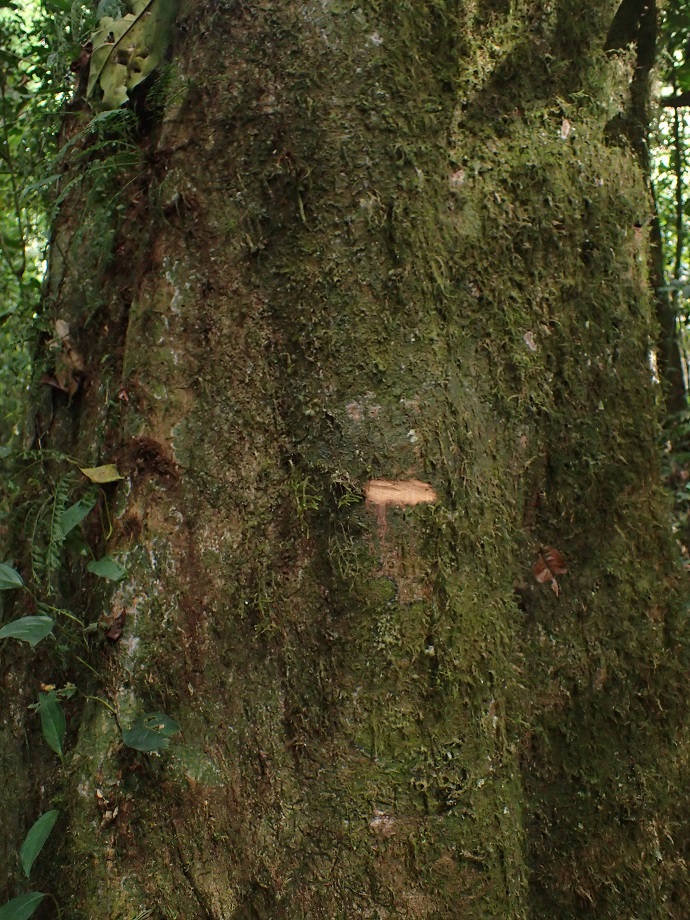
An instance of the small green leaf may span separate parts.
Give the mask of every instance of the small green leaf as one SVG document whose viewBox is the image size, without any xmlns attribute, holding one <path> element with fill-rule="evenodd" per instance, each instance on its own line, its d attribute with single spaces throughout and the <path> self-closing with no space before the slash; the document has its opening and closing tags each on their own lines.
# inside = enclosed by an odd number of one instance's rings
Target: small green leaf
<svg viewBox="0 0 690 920">
<path fill-rule="evenodd" d="M 180 726 L 171 717 L 159 712 L 145 714 L 136 719 L 129 729 L 123 729 L 122 736 L 125 745 L 138 751 L 151 752 L 167 749 L 169 737 L 180 731 Z"/>
<path fill-rule="evenodd" d="M 126 570 L 111 556 L 106 554 L 102 559 L 90 561 L 87 566 L 88 571 L 102 578 L 114 581 L 120 581 L 126 576 Z"/>
<path fill-rule="evenodd" d="M 6 624 L 0 631 L 0 639 L 9 638 L 15 638 L 19 640 L 28 642 L 33 648 L 51 633 L 55 621 L 51 617 L 44 615 L 37 616 L 26 616 Z"/>
<path fill-rule="evenodd" d="M 24 583 L 22 578 L 16 570 L 10 566 L 4 563 L 0 563 L 0 590 L 8 590 L 23 587 Z"/>
<path fill-rule="evenodd" d="M 51 810 L 39 817 L 28 832 L 20 850 L 20 861 L 26 877 L 29 877 L 33 864 L 48 838 L 56 822 L 59 812 L 55 810 Z"/>
<path fill-rule="evenodd" d="M 63 536 L 67 536 L 89 513 L 96 503 L 96 496 L 88 496 L 81 499 L 64 511 L 60 518 L 60 525 Z"/>
<path fill-rule="evenodd" d="M 45 894 L 38 892 L 29 892 L 15 898 L 8 902 L 0 908 L 0 920 L 28 920 L 34 913 L 45 896 Z"/>
<path fill-rule="evenodd" d="M 107 464 L 93 468 L 79 468 L 82 473 L 94 483 L 102 484 L 124 479 L 118 471 L 115 465 L 111 464 Z"/>
<path fill-rule="evenodd" d="M 64 712 L 56 697 L 55 690 L 44 693 L 39 693 L 39 699 L 38 708 L 41 720 L 42 733 L 49 748 L 62 757 L 64 739 L 66 732 L 66 720 Z"/>
</svg>

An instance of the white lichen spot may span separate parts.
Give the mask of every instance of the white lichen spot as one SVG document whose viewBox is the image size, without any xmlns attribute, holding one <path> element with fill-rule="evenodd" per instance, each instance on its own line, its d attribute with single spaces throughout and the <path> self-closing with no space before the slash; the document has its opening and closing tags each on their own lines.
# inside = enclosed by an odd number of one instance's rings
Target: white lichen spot
<svg viewBox="0 0 690 920">
<path fill-rule="evenodd" d="M 370 820 L 369 825 L 372 830 L 385 837 L 389 837 L 396 833 L 396 819 L 392 816 L 378 810 L 374 810 L 374 815 Z"/>
<path fill-rule="evenodd" d="M 140 638 L 135 636 L 129 636 L 121 640 L 119 644 L 121 650 L 123 650 L 131 659 L 135 656 L 140 644 Z"/>
<path fill-rule="evenodd" d="M 525 343 L 531 352 L 537 352 L 537 346 L 534 340 L 533 334 L 530 330 L 524 334 L 523 338 Z"/>
<path fill-rule="evenodd" d="M 375 418 L 383 411 L 383 407 L 379 404 L 372 402 L 376 395 L 371 392 L 367 392 L 362 396 L 346 405 L 345 410 L 349 418 L 353 421 L 360 422 L 366 415 L 370 418 Z"/>
<path fill-rule="evenodd" d="M 452 189 L 458 189 L 462 187 L 465 183 L 466 173 L 464 169 L 460 168 L 450 174 L 449 179 L 449 184 Z"/>
<path fill-rule="evenodd" d="M 180 309 L 184 302 L 184 296 L 182 292 L 179 288 L 177 289 L 173 288 L 173 297 L 170 304 L 171 312 L 175 315 L 180 315 L 181 310 Z"/>
</svg>

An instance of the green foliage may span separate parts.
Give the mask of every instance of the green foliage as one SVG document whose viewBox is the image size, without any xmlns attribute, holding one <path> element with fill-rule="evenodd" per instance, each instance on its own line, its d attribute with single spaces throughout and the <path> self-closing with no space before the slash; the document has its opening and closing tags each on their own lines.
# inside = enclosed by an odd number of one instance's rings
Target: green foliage
<svg viewBox="0 0 690 920">
<path fill-rule="evenodd" d="M 40 389 L 52 399 L 64 397 L 46 388 L 46 383 L 72 399 L 80 383 L 59 370 L 65 339 L 55 322 L 86 328 L 100 306 L 98 291 L 86 282 L 77 300 L 84 314 L 56 319 L 42 285 L 49 225 L 68 197 L 79 193 L 84 216 L 68 243 L 99 271 L 111 260 L 122 209 L 119 198 L 141 171 L 142 153 L 135 134 L 141 129 L 134 108 L 120 108 L 159 64 L 168 42 L 178 0 L 100 0 L 97 6 L 89 0 L 37 0 L 22 4 L 0 0 L 0 351 L 0 458 L 4 465 L 0 505 L 2 535 L 20 549 L 18 559 L 0 565 L 0 590 L 9 592 L 0 622 L 0 640 L 17 640 L 32 649 L 49 637 L 35 659 L 43 666 L 47 655 L 64 682 L 75 673 L 99 680 L 91 654 L 105 641 L 106 627 L 93 610 L 93 598 L 106 599 L 109 585 L 126 577 L 125 567 L 103 550 L 112 530 L 108 500 L 114 485 L 124 478 L 113 463 L 89 466 L 51 449 L 19 450 L 27 391 Z M 43 683 L 33 706 L 46 745 L 64 761 L 68 720 L 65 703 L 76 691 L 70 682 L 59 688 Z M 167 716 L 157 711 L 143 716 L 122 733 L 123 741 L 135 750 L 150 753 L 162 752 L 179 726 Z M 59 815 L 54 809 L 41 816 L 29 831 L 20 850 L 20 863 L 27 878 Z M 34 914 L 46 895 L 30 891 L 0 907 L 0 920 L 21 920 Z M 84 598 L 83 609 L 68 610 L 67 598 Z M 19 646 L 9 641 L 2 645 L 6 655 L 17 654 Z M 85 697 L 100 701 L 118 718 L 109 703 L 82 690 Z M 36 349 L 39 338 L 54 342 L 52 347 Z M 95 48 L 89 62 L 86 45 L 91 37 Z"/>
<path fill-rule="evenodd" d="M 54 593 L 54 580 L 62 565 L 62 553 L 65 537 L 61 524 L 62 517 L 69 507 L 75 484 L 74 474 L 70 471 L 58 477 L 50 495 L 34 500 L 28 500 L 25 504 L 24 532 L 29 538 L 31 550 L 31 579 L 34 585 L 49 593 Z M 30 480 L 24 484 L 28 494 L 33 490 L 33 484 Z"/>
<path fill-rule="evenodd" d="M 59 814 L 58 810 L 52 810 L 39 817 L 29 831 L 20 849 L 20 860 L 24 873 L 28 879 L 33 865 L 49 836 L 57 820 Z"/>
<path fill-rule="evenodd" d="M 39 713 L 42 731 L 45 741 L 53 751 L 62 757 L 63 751 L 63 744 L 66 732 L 66 718 L 63 710 L 58 700 L 58 691 L 52 690 L 39 693 L 39 702 L 35 706 Z"/>
<path fill-rule="evenodd" d="M 676 317 L 676 332 L 687 379 L 688 359 L 690 352 L 690 264 L 688 258 L 688 218 L 690 214 L 688 140 L 690 136 L 690 106 L 664 106 L 663 99 L 690 92 L 690 43 L 688 39 L 688 24 L 690 20 L 690 0 L 670 0 L 663 8 L 661 22 L 659 71 L 663 84 L 657 122 L 651 136 L 654 194 L 660 229 L 663 270 L 666 283 L 661 286 L 660 297 L 669 297 Z M 690 428 L 687 411 L 681 411 L 666 420 L 664 435 L 664 454 L 666 482 L 673 496 L 674 508 L 674 527 L 687 565 L 690 542 Z"/>
<path fill-rule="evenodd" d="M 30 892 L 21 895 L 13 899 L 0 908 L 0 920 L 28 920 L 36 911 L 45 896 L 45 893 L 35 892 Z"/>
<path fill-rule="evenodd" d="M 90 561 L 87 566 L 87 571 L 107 580 L 116 581 L 122 580 L 126 576 L 126 571 L 111 555 L 107 555 L 100 559 Z"/>
<path fill-rule="evenodd" d="M 84 520 L 96 504 L 97 496 L 92 492 L 76 502 L 64 511 L 59 520 L 59 524 L 64 538 L 78 525 Z"/>
<path fill-rule="evenodd" d="M 4 563 L 0 564 L 0 590 L 8 590 L 23 587 L 23 580 L 17 571 L 10 566 Z"/>
<path fill-rule="evenodd" d="M 687 258 L 687 219 L 690 213 L 690 204 L 686 192 L 690 179 L 688 164 L 687 144 L 690 125 L 687 106 L 663 106 L 664 98 L 690 92 L 690 44 L 688 40 L 688 24 L 690 20 L 690 0 L 672 0 L 664 6 L 661 25 L 659 69 L 663 85 L 657 123 L 652 134 L 652 165 L 656 205 L 661 227 L 665 273 L 668 283 L 665 289 L 671 293 L 683 328 L 687 322 L 688 285 L 687 280 L 690 274 Z M 681 337 L 687 349 L 685 330 L 681 327 Z"/>
<path fill-rule="evenodd" d="M 663 19 L 662 34 L 667 65 L 670 69 L 671 81 L 680 92 L 690 91 L 690 42 L 688 38 L 688 32 L 690 21 L 690 0 L 671 0 L 663 6 Z"/>
<path fill-rule="evenodd" d="M 55 622 L 51 617 L 44 615 L 37 616 L 26 616 L 5 625 L 0 631 L 0 639 L 13 638 L 29 643 L 33 648 L 51 633 Z"/>
<path fill-rule="evenodd" d="M 127 729 L 122 730 L 122 737 L 124 744 L 135 750 L 149 753 L 162 751 L 168 747 L 170 737 L 180 731 L 180 726 L 171 718 L 159 711 L 142 715 Z"/>
<path fill-rule="evenodd" d="M 28 384 L 33 321 L 38 310 L 48 218 L 52 202 L 40 183 L 46 173 L 47 165 L 55 155 L 62 105 L 72 90 L 66 76 L 69 60 L 75 55 L 88 14 L 87 3 L 46 1 L 42 3 L 3 4 L 0 13 L 0 301 L 0 347 L 3 357 L 0 368 L 0 441 L 6 443 L 18 437 L 23 408 L 24 393 Z"/>
</svg>

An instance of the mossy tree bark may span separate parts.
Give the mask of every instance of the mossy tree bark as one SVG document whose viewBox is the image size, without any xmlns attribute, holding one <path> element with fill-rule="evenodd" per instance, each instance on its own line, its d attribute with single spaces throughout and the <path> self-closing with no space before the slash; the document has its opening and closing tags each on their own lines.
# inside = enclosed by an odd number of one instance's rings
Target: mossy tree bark
<svg viewBox="0 0 690 920">
<path fill-rule="evenodd" d="M 90 621 L 125 622 L 120 639 L 91 642 L 86 669 L 69 656 L 4 648 L 4 778 L 20 801 L 3 856 L 9 897 L 18 890 L 12 853 L 35 816 L 55 804 L 62 817 L 37 869 L 41 889 L 54 891 L 68 918 L 281 918 L 450 918 L 687 917 L 690 898 L 684 867 L 688 744 L 683 726 L 687 635 L 657 458 L 658 389 L 647 363 L 656 335 L 647 266 L 650 204 L 638 158 L 607 129 L 628 104 L 635 49 L 605 50 L 617 3 L 607 0 L 321 2 L 202 0 L 182 5 L 159 106 L 139 124 L 139 159 L 78 140 L 85 180 L 66 198 L 55 229 L 45 314 L 68 323 L 84 368 L 72 400 L 53 388 L 35 423 L 41 449 L 62 449 L 88 466 L 114 462 L 127 479 L 105 488 L 113 527 L 84 523 L 91 545 L 120 559 L 128 574 L 109 594 L 95 593 L 78 556 L 61 575 L 60 605 Z M 62 685 L 69 679 L 84 692 L 69 702 L 64 765 L 47 750 L 27 706 L 41 682 Z M 160 758 L 123 748 L 119 729 L 143 711 L 174 716 L 183 731 Z M 560 552 L 569 570 L 539 584 L 532 565 L 553 559 Z M 63 468 L 47 454 L 51 476 Z"/>
</svg>

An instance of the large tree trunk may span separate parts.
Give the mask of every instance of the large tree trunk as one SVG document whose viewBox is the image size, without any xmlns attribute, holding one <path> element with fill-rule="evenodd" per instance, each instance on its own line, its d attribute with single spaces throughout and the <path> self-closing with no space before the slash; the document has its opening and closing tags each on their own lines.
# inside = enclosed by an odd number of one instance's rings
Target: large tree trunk
<svg viewBox="0 0 690 920">
<path fill-rule="evenodd" d="M 39 447 L 64 450 L 88 466 L 114 462 L 127 480 L 105 488 L 114 530 L 104 546 L 97 521 L 83 526 L 95 552 L 116 555 L 128 574 L 111 593 L 96 592 L 79 556 L 63 566 L 58 603 L 91 622 L 126 616 L 123 635 L 85 651 L 66 620 L 63 652 L 5 650 L 3 778 L 19 800 L 3 855 L 8 897 L 19 891 L 12 854 L 32 821 L 54 803 L 61 822 L 37 864 L 36 886 L 54 892 L 69 920 L 156 918 L 449 918 L 688 917 L 690 897 L 683 861 L 688 749 L 683 728 L 687 631 L 676 601 L 677 575 L 657 465 L 657 390 L 647 361 L 656 333 L 647 274 L 650 205 L 635 152 L 607 141 L 607 126 L 626 105 L 634 54 L 604 50 L 617 5 L 613 1 L 381 0 L 377 3 L 190 0 L 179 12 L 161 109 L 140 116 L 140 161 L 123 165 L 116 139 L 80 152 L 85 181 L 66 198 L 54 234 L 46 315 L 64 321 L 84 371 L 79 391 L 36 415 Z M 42 682 L 61 686 L 69 679 L 82 691 L 69 704 L 64 765 L 43 744 L 35 714 L 26 712 Z M 163 711 L 183 729 L 159 758 L 122 747 L 120 730 L 145 711 Z M 71 467 L 47 454 L 45 472 L 56 479 Z"/>
</svg>

